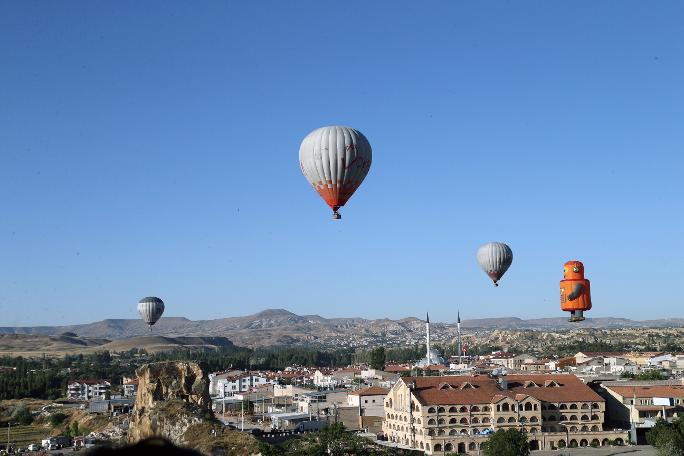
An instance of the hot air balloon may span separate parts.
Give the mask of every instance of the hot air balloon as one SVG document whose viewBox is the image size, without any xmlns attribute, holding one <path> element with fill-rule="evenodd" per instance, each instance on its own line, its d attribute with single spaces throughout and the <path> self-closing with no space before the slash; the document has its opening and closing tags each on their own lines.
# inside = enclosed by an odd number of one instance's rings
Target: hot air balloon
<svg viewBox="0 0 684 456">
<path fill-rule="evenodd" d="M 162 300 L 156 297 L 145 297 L 138 302 L 138 311 L 142 319 L 149 327 L 150 332 L 153 325 L 157 322 L 164 312 L 165 306 Z"/>
<path fill-rule="evenodd" d="M 350 127 L 338 126 L 329 126 L 315 129 L 305 137 L 301 144 L 299 154 L 300 167 L 307 180 L 325 201 L 333 211 L 333 219 L 340 219 L 339 209 L 348 201 L 367 175 L 371 165 L 372 157 L 372 149 L 366 137 L 360 132 Z"/>
<path fill-rule="evenodd" d="M 560 281 L 560 301 L 562 310 L 571 312 L 569 322 L 578 322 L 584 320 L 583 312 L 591 309 L 592 305 L 590 293 L 590 281 L 584 278 L 584 267 L 582 262 L 574 260 L 564 263 L 564 279 Z"/>
<path fill-rule="evenodd" d="M 512 249 L 506 244 L 498 242 L 492 242 L 482 245 L 477 252 L 477 260 L 480 266 L 491 279 L 496 287 L 498 282 L 511 265 L 513 257 Z"/>
</svg>

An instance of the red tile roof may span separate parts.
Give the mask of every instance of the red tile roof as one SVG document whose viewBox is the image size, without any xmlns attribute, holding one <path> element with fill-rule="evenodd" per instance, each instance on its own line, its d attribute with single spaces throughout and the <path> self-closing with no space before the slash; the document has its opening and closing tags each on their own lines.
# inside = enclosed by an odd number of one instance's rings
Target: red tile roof
<svg viewBox="0 0 684 456">
<path fill-rule="evenodd" d="M 515 399 L 516 395 L 524 395 L 533 397 L 539 400 L 553 403 L 586 401 L 605 402 L 600 396 L 583 383 L 575 375 L 554 375 L 533 374 L 529 375 L 510 375 L 503 378 L 507 381 L 507 389 L 501 389 L 498 385 L 497 380 L 486 376 L 442 376 L 405 378 L 401 380 L 408 384 L 415 380 L 417 386 L 412 392 L 422 405 L 491 404 L 497 396 L 504 396 Z M 533 381 L 537 386 L 525 387 L 525 382 Z M 462 388 L 465 382 L 470 383 L 473 387 Z M 444 387 L 445 383 L 452 387 Z"/>
<path fill-rule="evenodd" d="M 367 396 L 376 395 L 386 395 L 389 391 L 389 389 L 373 386 L 367 388 L 352 392 L 349 393 L 349 395 Z"/>
<path fill-rule="evenodd" d="M 680 385 L 661 385 L 615 386 L 606 385 L 606 388 L 610 388 L 610 389 L 624 397 L 652 398 L 655 397 L 684 397 L 684 386 Z"/>
</svg>

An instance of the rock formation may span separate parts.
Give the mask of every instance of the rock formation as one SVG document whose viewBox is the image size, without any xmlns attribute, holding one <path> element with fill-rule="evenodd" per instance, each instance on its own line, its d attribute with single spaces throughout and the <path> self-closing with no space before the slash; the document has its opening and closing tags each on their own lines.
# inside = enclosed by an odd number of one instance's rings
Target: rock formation
<svg viewBox="0 0 684 456">
<path fill-rule="evenodd" d="M 163 437 L 178 445 L 187 445 L 184 435 L 190 426 L 201 423 L 212 416 L 210 410 L 209 381 L 207 376 L 197 363 L 183 362 L 162 362 L 144 365 L 135 371 L 139 381 L 137 396 L 129 428 L 129 442 L 133 443 L 154 436 Z"/>
</svg>

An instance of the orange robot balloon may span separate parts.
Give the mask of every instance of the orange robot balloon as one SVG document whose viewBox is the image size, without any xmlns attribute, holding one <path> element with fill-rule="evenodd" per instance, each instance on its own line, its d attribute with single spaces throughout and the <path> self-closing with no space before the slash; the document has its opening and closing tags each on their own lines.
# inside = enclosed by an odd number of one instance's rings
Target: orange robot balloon
<svg viewBox="0 0 684 456">
<path fill-rule="evenodd" d="M 569 322 L 578 322 L 584 320 L 583 312 L 591 309 L 592 305 L 590 293 L 590 281 L 584 278 L 584 267 L 581 261 L 569 261 L 564 264 L 564 279 L 560 281 L 560 301 L 562 310 L 571 312 Z"/>
</svg>

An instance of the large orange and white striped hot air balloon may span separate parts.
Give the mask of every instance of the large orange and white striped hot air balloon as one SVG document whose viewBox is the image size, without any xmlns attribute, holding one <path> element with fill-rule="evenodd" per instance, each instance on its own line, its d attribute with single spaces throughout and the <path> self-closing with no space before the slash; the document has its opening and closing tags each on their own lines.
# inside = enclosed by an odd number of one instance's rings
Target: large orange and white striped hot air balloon
<svg viewBox="0 0 684 456">
<path fill-rule="evenodd" d="M 350 127 L 338 126 L 329 126 L 316 129 L 307 135 L 301 143 L 299 154 L 300 167 L 307 180 L 325 201 L 333 211 L 333 219 L 340 219 L 339 209 L 349 200 L 366 176 L 370 168 L 372 159 L 372 149 L 366 137 L 360 132 Z"/>
</svg>

